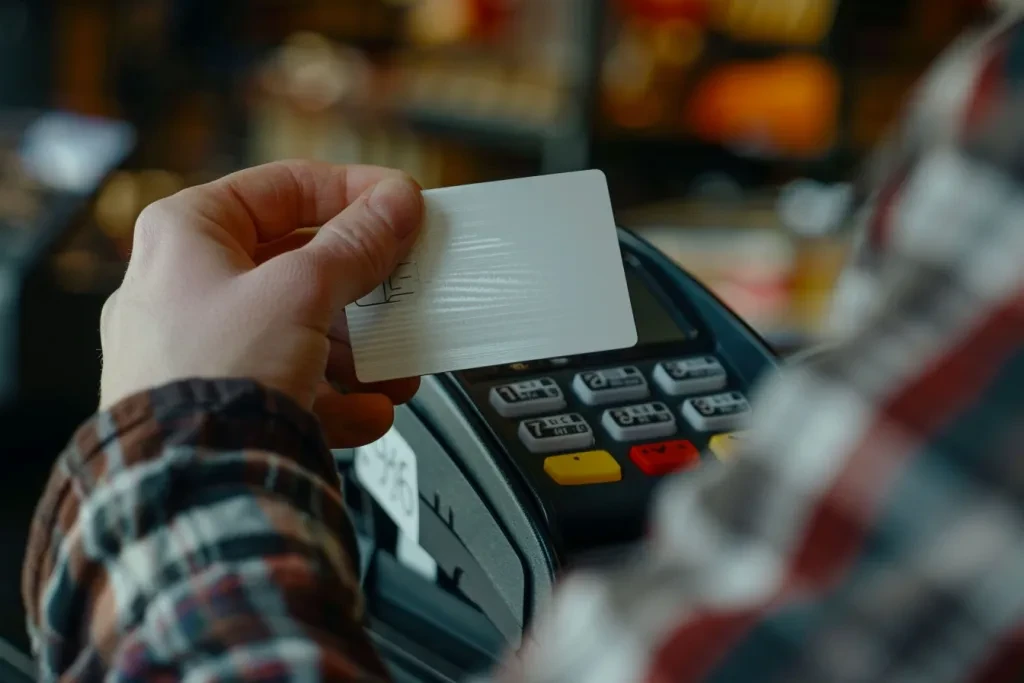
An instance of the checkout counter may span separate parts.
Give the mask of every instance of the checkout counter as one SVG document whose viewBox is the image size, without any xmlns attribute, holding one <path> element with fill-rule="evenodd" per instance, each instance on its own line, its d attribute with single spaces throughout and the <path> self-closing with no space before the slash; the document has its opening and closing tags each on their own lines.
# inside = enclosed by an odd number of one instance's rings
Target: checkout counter
<svg viewBox="0 0 1024 683">
<path fill-rule="evenodd" d="M 487 368 L 426 378 L 415 400 L 397 411 L 394 429 L 376 445 L 335 452 L 360 547 L 360 567 L 372 636 L 398 683 L 458 681 L 491 668 L 508 649 L 516 647 L 532 619 L 551 597 L 553 584 L 564 571 L 624 556 L 642 535 L 651 495 L 664 477 L 690 468 L 719 466 L 744 427 L 751 412 L 747 397 L 752 385 L 777 363 L 771 348 L 702 286 L 648 244 L 623 229 L 620 241 L 640 342 L 628 350 Z"/>
</svg>

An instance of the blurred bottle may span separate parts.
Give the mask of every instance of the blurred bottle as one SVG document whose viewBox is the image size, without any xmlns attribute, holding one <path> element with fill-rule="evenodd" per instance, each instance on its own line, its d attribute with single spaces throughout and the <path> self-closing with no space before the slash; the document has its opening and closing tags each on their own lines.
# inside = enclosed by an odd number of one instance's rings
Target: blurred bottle
<svg viewBox="0 0 1024 683">
<path fill-rule="evenodd" d="M 618 0 L 622 26 L 605 59 L 602 75 L 602 88 L 605 112 L 615 125 L 633 129 L 655 128 L 670 123 L 687 73 L 705 51 L 705 27 L 709 7 L 706 0 Z"/>
<path fill-rule="evenodd" d="M 657 57 L 642 28 L 628 23 L 622 30 L 605 59 L 602 72 L 602 88 L 606 112 L 613 123 L 624 128 L 639 129 L 654 127 L 663 121 L 668 112 L 667 93 L 657 88 L 656 78 L 658 69 Z"/>
</svg>

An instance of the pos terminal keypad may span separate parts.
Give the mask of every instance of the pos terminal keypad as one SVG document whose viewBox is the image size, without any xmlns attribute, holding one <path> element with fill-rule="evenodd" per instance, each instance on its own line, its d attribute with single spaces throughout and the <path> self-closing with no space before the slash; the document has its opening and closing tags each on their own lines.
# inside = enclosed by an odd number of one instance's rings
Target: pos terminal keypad
<svg viewBox="0 0 1024 683">
<path fill-rule="evenodd" d="M 542 359 L 453 373 L 451 387 L 459 409 L 470 418 L 484 442 L 464 458 L 476 468 L 476 453 L 495 466 L 479 476 L 488 476 L 497 470 L 501 484 L 515 487 L 517 504 L 525 506 L 562 557 L 642 537 L 653 492 L 671 474 L 721 465 L 726 444 L 737 443 L 720 437 L 746 430 L 752 411 L 746 397 L 753 383 L 773 362 L 770 350 L 734 316 L 695 283 L 684 281 L 674 267 L 660 268 L 665 262 L 639 245 L 636 250 L 624 249 L 624 266 L 639 341 L 633 347 L 560 358 Z"/>
<path fill-rule="evenodd" d="M 579 372 L 553 372 L 548 376 L 495 384 L 489 388 L 489 402 L 497 418 L 514 425 L 518 441 L 529 453 L 542 458 L 592 451 L 596 447 L 605 455 L 615 449 L 647 476 L 661 476 L 679 468 L 696 465 L 695 451 L 706 448 L 711 436 L 744 428 L 751 409 L 742 391 L 719 391 L 728 387 L 729 377 L 725 364 L 712 353 L 687 357 L 660 359 L 654 362 L 592 369 Z M 658 458 L 650 447 L 669 442 L 674 456 Z M 565 485 L 593 484 L 589 478 L 576 476 L 558 483 Z M 631 454 L 626 446 L 642 446 L 648 450 Z"/>
<path fill-rule="evenodd" d="M 630 534 L 638 532 L 652 491 L 664 477 L 681 471 L 707 466 L 719 461 L 710 445 L 713 438 L 744 430 L 751 415 L 743 376 L 732 369 L 728 358 L 712 350 L 642 358 L 638 351 L 630 362 L 593 363 L 591 359 L 569 363 L 541 361 L 501 369 L 492 376 L 472 375 L 471 394 L 493 432 L 506 446 L 510 459 L 565 533 L 575 538 L 589 538 L 606 524 L 623 528 L 624 520 L 631 520 Z"/>
</svg>

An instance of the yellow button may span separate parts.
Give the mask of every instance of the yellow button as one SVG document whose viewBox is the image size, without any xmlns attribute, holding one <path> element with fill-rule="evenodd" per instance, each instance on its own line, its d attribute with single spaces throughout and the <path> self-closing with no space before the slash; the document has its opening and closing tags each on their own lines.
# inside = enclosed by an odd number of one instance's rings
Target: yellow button
<svg viewBox="0 0 1024 683">
<path fill-rule="evenodd" d="M 554 456 L 546 458 L 544 464 L 545 472 L 559 484 L 564 486 L 606 483 L 620 481 L 622 477 L 621 467 L 608 451 L 591 451 L 573 454 Z"/>
<path fill-rule="evenodd" d="M 709 440 L 709 448 L 719 461 L 728 462 L 732 459 L 738 446 L 744 438 L 744 432 L 735 432 L 716 435 Z"/>
</svg>

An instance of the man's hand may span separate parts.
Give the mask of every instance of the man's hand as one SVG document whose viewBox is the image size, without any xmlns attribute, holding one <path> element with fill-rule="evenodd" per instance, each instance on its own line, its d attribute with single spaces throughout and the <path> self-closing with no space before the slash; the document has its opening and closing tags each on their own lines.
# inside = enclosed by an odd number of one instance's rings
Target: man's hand
<svg viewBox="0 0 1024 683">
<path fill-rule="evenodd" d="M 101 390 L 101 409 L 139 391 L 186 378 L 249 378 L 281 391 L 319 415 L 331 447 L 355 446 L 374 441 L 391 427 L 394 403 L 407 401 L 419 387 L 416 379 L 365 387 L 356 382 L 343 307 L 365 295 L 386 278 L 417 237 L 424 210 L 419 186 L 401 172 L 371 167 L 342 167 L 310 162 L 280 162 L 251 169 L 182 192 L 149 206 L 137 221 L 131 258 L 123 284 L 105 305 L 100 325 L 104 360 Z"/>
</svg>

